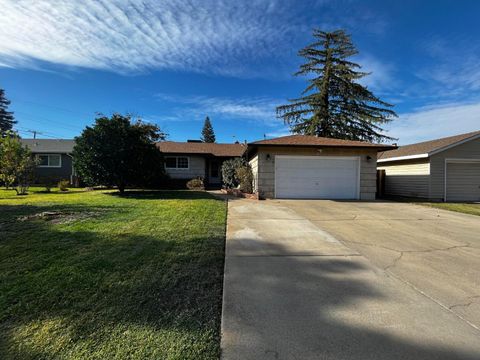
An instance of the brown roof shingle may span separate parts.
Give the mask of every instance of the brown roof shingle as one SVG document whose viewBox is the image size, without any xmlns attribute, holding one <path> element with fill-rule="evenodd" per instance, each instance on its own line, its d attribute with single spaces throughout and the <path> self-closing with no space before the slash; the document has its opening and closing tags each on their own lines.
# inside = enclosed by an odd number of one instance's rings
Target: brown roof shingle
<svg viewBox="0 0 480 360">
<path fill-rule="evenodd" d="M 199 143 L 164 141 L 156 144 L 162 153 L 192 154 L 198 154 L 211 155 L 221 157 L 238 157 L 242 156 L 246 149 L 246 146 L 242 144 L 230 144 L 208 143 Z"/>
<path fill-rule="evenodd" d="M 340 139 L 322 137 L 302 135 L 291 135 L 265 140 L 258 141 L 248 144 L 254 146 L 261 145 L 288 146 L 314 146 L 337 147 L 342 147 L 377 148 L 381 150 L 392 149 L 396 148 L 396 146 L 383 144 L 377 144 L 361 141 L 344 140 Z"/>
<path fill-rule="evenodd" d="M 389 158 L 394 158 L 398 157 L 418 155 L 422 154 L 426 154 L 468 139 L 480 135 L 480 131 L 471 132 L 443 138 L 402 146 L 395 150 L 387 151 L 378 154 L 378 160 L 385 160 Z"/>
</svg>

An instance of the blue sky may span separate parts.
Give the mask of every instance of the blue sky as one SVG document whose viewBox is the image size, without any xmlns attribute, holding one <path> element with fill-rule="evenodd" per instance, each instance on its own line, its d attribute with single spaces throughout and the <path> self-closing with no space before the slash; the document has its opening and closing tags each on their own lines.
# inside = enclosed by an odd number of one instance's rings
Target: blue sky
<svg viewBox="0 0 480 360">
<path fill-rule="evenodd" d="M 169 140 L 198 139 L 206 115 L 210 116 L 219 142 L 250 141 L 287 134 L 289 129 L 275 115 L 275 107 L 300 94 L 305 84 L 304 79 L 292 77 L 301 60 L 295 53 L 311 41 L 311 29 L 317 27 L 326 30 L 344 28 L 350 33 L 360 53 L 355 60 L 373 74 L 363 81 L 376 95 L 394 104 L 399 118 L 387 126 L 388 135 L 399 138 L 399 143 L 403 144 L 480 129 L 480 2 L 472 0 L 456 1 L 286 1 L 252 0 L 248 1 L 182 0 L 159 1 L 155 0 L 88 0 L 80 2 L 73 0 L 42 1 L 4 0 L 0 12 L 0 87 L 5 89 L 18 123 L 17 128 L 23 137 L 30 137 L 26 130 L 36 130 L 43 133 L 40 137 L 70 138 L 79 134 L 83 127 L 93 122 L 96 113 L 129 112 L 157 124 L 169 134 Z"/>
</svg>

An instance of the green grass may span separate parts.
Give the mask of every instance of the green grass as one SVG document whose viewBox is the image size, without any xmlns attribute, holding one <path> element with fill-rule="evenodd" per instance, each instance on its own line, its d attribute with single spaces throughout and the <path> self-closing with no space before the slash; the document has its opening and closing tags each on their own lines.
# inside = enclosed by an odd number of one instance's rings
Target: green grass
<svg viewBox="0 0 480 360">
<path fill-rule="evenodd" d="M 474 215 L 480 216 L 480 204 L 470 203 L 442 203 L 422 202 L 421 205 L 437 208 L 447 210 L 458 212 Z"/>
<path fill-rule="evenodd" d="M 0 190 L 0 359 L 219 359 L 220 324 L 226 212 L 225 203 L 202 192 L 130 192 L 123 196 L 107 191 L 84 192 L 76 190 L 65 193 L 53 192 L 49 194 L 34 189 L 28 196 L 16 196 L 13 191 Z"/>
<path fill-rule="evenodd" d="M 436 208 L 446 210 L 458 212 L 468 214 L 480 216 L 480 203 L 451 203 L 435 202 L 431 202 L 426 199 L 414 198 L 410 197 L 392 196 L 388 196 L 384 198 L 392 201 L 414 203 L 414 204 Z"/>
</svg>

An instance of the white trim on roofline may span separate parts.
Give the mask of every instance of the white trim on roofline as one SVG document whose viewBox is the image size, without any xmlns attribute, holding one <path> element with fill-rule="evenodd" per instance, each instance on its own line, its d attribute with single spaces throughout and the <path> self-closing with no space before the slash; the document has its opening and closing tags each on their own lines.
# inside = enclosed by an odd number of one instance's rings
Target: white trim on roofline
<svg viewBox="0 0 480 360">
<path fill-rule="evenodd" d="M 377 159 L 377 163 L 388 162 L 392 161 L 405 160 L 415 159 L 424 158 L 428 158 L 429 156 L 429 154 L 428 153 L 425 153 L 421 154 L 412 155 L 404 156 L 394 157 L 383 159 Z"/>
</svg>

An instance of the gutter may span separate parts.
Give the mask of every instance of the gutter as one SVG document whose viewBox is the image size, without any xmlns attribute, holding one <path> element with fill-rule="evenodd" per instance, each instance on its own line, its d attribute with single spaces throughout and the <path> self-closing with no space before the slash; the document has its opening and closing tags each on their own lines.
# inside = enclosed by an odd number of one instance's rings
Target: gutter
<svg viewBox="0 0 480 360">
<path fill-rule="evenodd" d="M 420 154 L 405 156 L 394 157 L 383 159 L 377 159 L 377 163 L 389 162 L 393 161 L 408 160 L 415 159 L 428 158 L 430 154 L 426 153 L 422 153 L 424 154 Z"/>
</svg>

